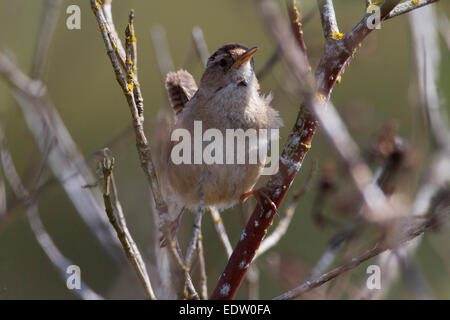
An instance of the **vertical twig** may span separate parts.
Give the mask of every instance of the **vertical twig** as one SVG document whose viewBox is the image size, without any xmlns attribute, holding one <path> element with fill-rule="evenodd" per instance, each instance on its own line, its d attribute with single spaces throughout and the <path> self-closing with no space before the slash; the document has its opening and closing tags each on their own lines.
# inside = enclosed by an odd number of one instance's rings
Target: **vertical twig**
<svg viewBox="0 0 450 320">
<path fill-rule="evenodd" d="M 318 5 L 323 28 L 323 32 L 326 39 L 336 39 L 340 33 L 339 30 L 334 9 L 333 0 L 317 0 Z"/>
<path fill-rule="evenodd" d="M 252 263 L 249 267 L 249 269 L 246 275 L 247 293 L 248 300 L 258 300 L 259 298 L 259 286 L 260 274 L 259 269 L 257 263 Z"/>
<path fill-rule="evenodd" d="M 189 269 L 191 268 L 191 263 L 193 256 L 194 251 L 195 251 L 198 240 L 199 234 L 201 234 L 201 224 L 203 213 L 203 209 L 204 197 L 201 197 L 200 202 L 195 219 L 192 235 L 186 252 L 185 261 L 186 268 Z"/>
<path fill-rule="evenodd" d="M 105 156 L 101 164 L 103 173 L 104 185 L 104 190 L 103 199 L 104 197 L 105 210 L 111 224 L 114 228 L 125 252 L 128 259 L 136 271 L 144 287 L 148 299 L 154 300 L 156 299 L 145 264 L 139 251 L 128 229 L 121 205 L 118 199 L 117 191 L 113 175 L 114 158 L 109 158 L 106 151 L 103 152 Z"/>
<path fill-rule="evenodd" d="M 38 39 L 35 50 L 34 63 L 32 68 L 31 77 L 36 80 L 43 80 L 48 60 L 48 55 L 49 49 L 53 36 L 56 26 L 58 18 L 60 11 L 62 0 L 47 0 L 42 16 Z"/>
<path fill-rule="evenodd" d="M 203 66 L 206 67 L 206 64 L 209 57 L 209 53 L 208 48 L 205 41 L 202 29 L 199 27 L 194 27 L 192 31 L 192 36 L 196 52 Z"/>
<path fill-rule="evenodd" d="M 120 63 L 123 68 L 125 68 L 125 60 L 126 56 L 124 48 L 118 36 L 117 30 L 115 29 L 115 25 L 113 20 L 112 11 L 112 0 L 105 0 L 102 5 L 105 21 L 107 22 L 105 26 L 108 33 L 110 35 L 115 46 L 114 49 L 118 57 Z"/>
<path fill-rule="evenodd" d="M 208 298 L 207 278 L 206 269 L 206 265 L 204 253 L 203 242 L 203 236 L 200 229 L 200 232 L 198 238 L 197 249 L 197 253 L 199 261 L 200 273 L 200 298 L 204 300 Z"/>
<path fill-rule="evenodd" d="M 228 258 L 231 256 L 233 250 L 227 233 L 221 217 L 219 211 L 215 208 L 208 208 L 209 211 L 213 220 L 215 229 L 224 248 Z"/>
<path fill-rule="evenodd" d="M 181 250 L 177 241 L 172 239 L 169 232 L 167 234 L 169 241 L 168 249 L 174 260 L 176 265 L 178 268 L 180 273 L 184 275 L 185 281 L 184 286 L 184 291 L 182 296 L 186 299 L 198 300 L 199 296 L 194 286 L 188 269 L 182 258 Z"/>
<path fill-rule="evenodd" d="M 197 246 L 201 241 L 201 223 L 203 214 L 204 196 L 205 195 L 201 195 L 200 201 L 197 212 L 193 228 L 193 230 L 190 242 L 186 251 L 186 255 L 185 257 L 184 264 L 186 271 L 186 286 L 190 285 L 189 284 L 189 278 L 188 276 L 191 269 L 192 265 L 193 254 L 197 248 Z M 206 272 L 202 269 L 201 272 L 203 274 Z"/>
<path fill-rule="evenodd" d="M 169 53 L 169 49 L 166 34 L 164 28 L 158 25 L 152 27 L 150 31 L 151 38 L 153 45 L 154 51 L 156 55 L 156 59 L 158 63 L 161 77 L 162 80 L 165 81 L 166 75 L 175 69 L 174 64 Z"/>
<path fill-rule="evenodd" d="M 437 16 L 433 7 L 430 6 L 416 12 L 412 12 L 409 16 L 410 26 L 412 34 L 412 42 L 414 51 L 414 59 L 418 85 L 419 87 L 419 107 L 423 108 L 425 112 L 431 132 L 431 136 L 440 149 L 450 148 L 450 132 L 448 129 L 448 116 L 441 107 L 443 101 L 439 96 L 437 83 L 439 79 L 439 73 L 440 55 L 438 26 Z"/>
<path fill-rule="evenodd" d="M 134 10 L 131 10 L 129 16 L 129 22 L 126 29 L 125 33 L 126 37 L 125 43 L 126 51 L 126 57 L 127 59 L 125 64 L 128 78 L 129 86 L 132 82 L 133 86 L 133 94 L 136 105 L 138 115 L 143 121 L 143 99 L 138 78 L 137 59 L 137 43 L 135 34 L 134 29 Z"/>
<path fill-rule="evenodd" d="M 304 55 L 307 65 L 309 66 L 308 56 L 306 52 L 307 52 L 307 48 L 305 43 L 302 23 L 300 17 L 300 13 L 296 5 L 296 0 L 293 0 L 293 1 L 292 5 L 288 5 L 288 13 L 290 20 L 291 26 L 294 36 L 298 43 Z"/>
</svg>

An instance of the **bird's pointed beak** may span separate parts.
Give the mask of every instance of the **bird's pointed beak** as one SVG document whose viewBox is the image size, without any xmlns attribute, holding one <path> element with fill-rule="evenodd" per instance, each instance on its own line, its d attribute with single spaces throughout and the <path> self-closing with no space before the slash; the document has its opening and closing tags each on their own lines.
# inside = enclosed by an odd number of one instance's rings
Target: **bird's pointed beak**
<svg viewBox="0 0 450 320">
<path fill-rule="evenodd" d="M 256 52 L 258 49 L 258 47 L 256 46 L 252 48 L 251 48 L 244 53 L 239 57 L 236 59 L 232 66 L 233 67 L 238 67 L 245 63 L 246 62 L 248 62 Z"/>
</svg>

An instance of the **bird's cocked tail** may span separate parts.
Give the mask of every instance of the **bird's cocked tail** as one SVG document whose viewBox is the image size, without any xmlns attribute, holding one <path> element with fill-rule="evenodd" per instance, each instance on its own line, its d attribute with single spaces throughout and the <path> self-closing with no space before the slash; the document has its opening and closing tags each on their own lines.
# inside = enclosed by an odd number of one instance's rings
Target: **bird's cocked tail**
<svg viewBox="0 0 450 320">
<path fill-rule="evenodd" d="M 197 90 L 197 86 L 194 79 L 190 73 L 184 70 L 180 70 L 176 72 L 171 72 L 167 74 L 166 81 L 166 87 L 171 105 L 176 115 L 178 115 L 182 111 L 186 104 L 193 96 Z"/>
</svg>

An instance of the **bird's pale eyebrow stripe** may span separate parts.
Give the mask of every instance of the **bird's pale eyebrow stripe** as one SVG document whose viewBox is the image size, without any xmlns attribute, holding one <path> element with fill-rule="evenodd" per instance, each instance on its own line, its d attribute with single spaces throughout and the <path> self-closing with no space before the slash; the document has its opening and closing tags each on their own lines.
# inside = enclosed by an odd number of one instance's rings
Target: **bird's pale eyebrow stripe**
<svg viewBox="0 0 450 320">
<path fill-rule="evenodd" d="M 228 51 L 230 52 L 228 53 L 235 55 L 240 55 L 244 53 L 245 52 L 247 51 L 241 48 L 236 48 Z"/>
</svg>

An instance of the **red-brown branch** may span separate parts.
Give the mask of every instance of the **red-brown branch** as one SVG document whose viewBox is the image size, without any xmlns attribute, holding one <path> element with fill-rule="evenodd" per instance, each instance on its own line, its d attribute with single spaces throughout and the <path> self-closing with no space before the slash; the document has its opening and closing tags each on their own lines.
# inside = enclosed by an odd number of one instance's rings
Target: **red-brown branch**
<svg viewBox="0 0 450 320">
<path fill-rule="evenodd" d="M 306 61 L 309 67 L 309 64 L 307 52 L 307 48 L 304 40 L 302 24 L 299 10 L 295 7 L 295 2 L 292 4 L 288 4 L 288 13 L 291 25 L 292 30 L 305 57 Z"/>
<path fill-rule="evenodd" d="M 304 85 L 299 91 L 303 94 L 305 107 L 301 108 L 295 124 L 284 148 L 279 163 L 279 172 L 270 179 L 267 186 L 268 194 L 275 204 L 279 207 L 302 164 L 309 149 L 318 124 L 311 112 L 317 105 L 317 100 L 314 91 L 308 89 L 308 80 L 312 78 L 308 71 L 308 63 L 306 58 L 300 59 L 292 59 L 301 57 L 293 52 L 293 47 L 288 45 L 291 37 L 283 37 L 285 31 L 281 25 L 279 15 L 273 12 L 266 15 L 269 27 L 278 43 L 282 54 L 291 70 Z M 252 261 L 260 244 L 272 222 L 275 214 L 268 204 L 264 209 L 257 205 L 244 230 L 240 240 L 234 250 L 212 294 L 210 299 L 233 299 L 235 296 L 246 273 L 249 265 Z M 352 58 L 359 45 L 372 30 L 368 26 L 367 21 L 371 15 L 368 14 L 349 32 L 340 39 L 329 38 L 326 43 L 323 55 L 315 74 L 319 93 L 323 94 L 325 102 L 327 102 L 338 77 Z M 401 0 L 387 0 L 381 7 L 381 21 L 386 19 L 393 8 L 398 4 Z M 301 32 L 295 32 L 296 40 L 300 44 L 304 41 Z M 301 50 L 305 55 L 304 46 L 300 45 Z M 264 6 L 268 4 L 264 1 L 260 1 Z M 301 24 L 296 25 L 301 29 Z"/>
</svg>

